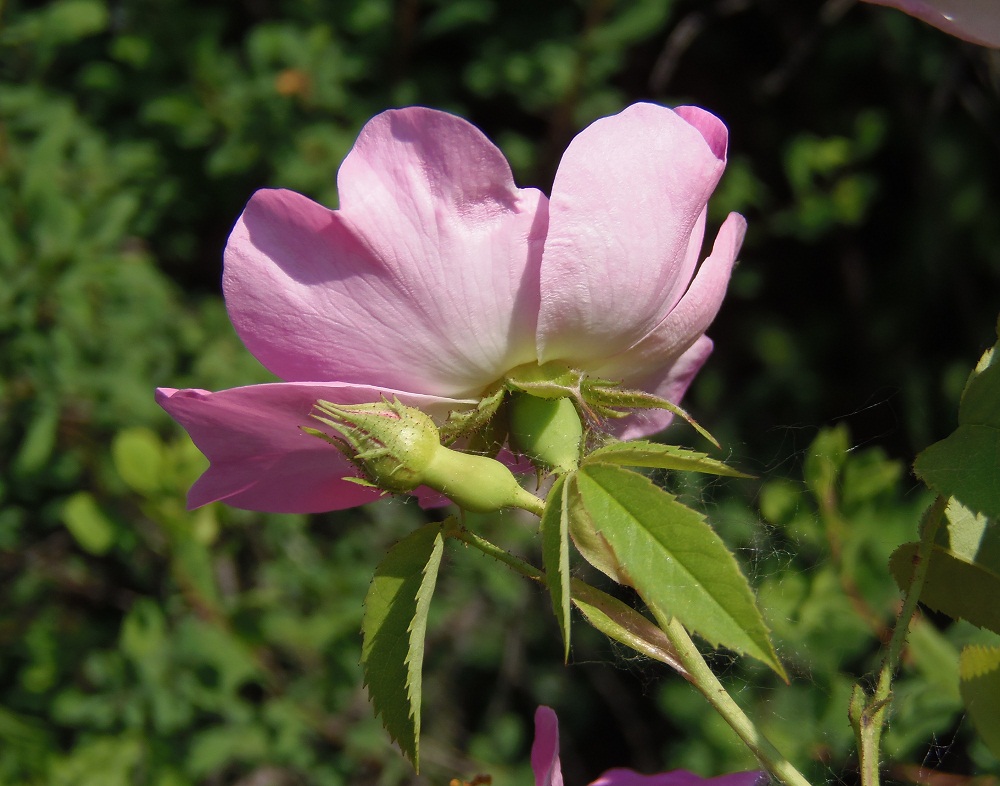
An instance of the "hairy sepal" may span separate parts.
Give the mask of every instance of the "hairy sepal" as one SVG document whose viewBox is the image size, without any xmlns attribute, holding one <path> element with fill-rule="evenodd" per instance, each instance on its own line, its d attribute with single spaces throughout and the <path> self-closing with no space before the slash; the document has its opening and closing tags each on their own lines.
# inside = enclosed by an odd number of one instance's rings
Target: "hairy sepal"
<svg viewBox="0 0 1000 786">
<path fill-rule="evenodd" d="M 588 454 L 584 460 L 583 464 L 592 464 L 596 463 L 686 471 L 740 478 L 748 478 L 752 477 L 702 453 L 677 446 L 657 443 L 644 440 L 636 440 L 624 442 L 615 442 L 604 446 Z"/>
</svg>

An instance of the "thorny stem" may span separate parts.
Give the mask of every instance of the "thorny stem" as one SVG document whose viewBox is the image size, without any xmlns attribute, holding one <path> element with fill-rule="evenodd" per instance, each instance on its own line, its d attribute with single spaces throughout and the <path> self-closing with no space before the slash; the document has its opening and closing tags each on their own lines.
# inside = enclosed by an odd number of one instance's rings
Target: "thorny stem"
<svg viewBox="0 0 1000 786">
<path fill-rule="evenodd" d="M 888 651 L 880 669 L 875 689 L 870 696 L 859 685 L 855 686 L 849 713 L 858 743 L 862 786 L 880 786 L 879 755 L 882 733 L 887 719 L 892 697 L 891 690 L 893 677 L 899 666 L 910 625 L 926 578 L 935 537 L 947 504 L 947 497 L 939 496 L 925 514 L 921 529 L 921 537 L 910 582 L 888 647 Z"/>
<path fill-rule="evenodd" d="M 770 772 L 787 786 L 811 786 L 809 782 L 777 749 L 763 734 L 736 703 L 713 672 L 681 623 L 674 618 L 669 618 L 653 609 L 654 616 L 676 651 L 676 655 L 687 672 L 686 677 L 693 683 Z M 446 534 L 472 546 L 502 562 L 517 572 L 534 581 L 544 581 L 544 573 L 530 564 L 464 528 L 452 528 Z"/>
</svg>

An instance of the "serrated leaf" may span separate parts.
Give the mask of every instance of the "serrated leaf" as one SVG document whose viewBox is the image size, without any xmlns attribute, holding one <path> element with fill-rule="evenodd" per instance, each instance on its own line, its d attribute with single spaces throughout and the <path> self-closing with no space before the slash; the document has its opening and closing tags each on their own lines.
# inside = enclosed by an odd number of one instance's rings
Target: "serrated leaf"
<svg viewBox="0 0 1000 786">
<path fill-rule="evenodd" d="M 428 610 L 442 556 L 444 541 L 439 524 L 430 524 L 416 531 L 390 549 L 376 570 L 364 603 L 362 661 L 364 677 L 376 714 L 381 716 L 385 728 L 414 766 L 419 770 L 419 750 L 421 691 L 421 675 Z"/>
<path fill-rule="evenodd" d="M 567 476 L 563 475 L 557 480 L 548 495 L 541 522 L 543 564 L 545 572 L 545 582 L 548 588 L 556 618 L 559 624 L 564 644 L 564 659 L 568 660 L 570 643 L 570 579 L 568 523 L 569 522 Z"/>
<path fill-rule="evenodd" d="M 970 376 L 963 392 L 959 410 L 958 427 L 951 435 L 927 448 L 917 456 L 913 467 L 917 475 L 941 495 L 956 498 L 974 511 L 995 518 L 1000 518 L 1000 407 L 1000 351 L 995 347 L 985 353 Z"/>
<path fill-rule="evenodd" d="M 974 513 L 952 497 L 946 506 L 944 524 L 938 528 L 936 541 L 940 545 L 964 560 L 977 563 L 1000 575 L 1000 523 L 983 515 Z"/>
<path fill-rule="evenodd" d="M 574 604 L 593 627 L 613 639 L 648 657 L 669 665 L 685 678 L 689 677 L 665 633 L 643 615 L 612 596 L 574 578 L 571 583 Z"/>
<path fill-rule="evenodd" d="M 914 471 L 925 483 L 943 496 L 954 496 L 972 509 L 1000 519 L 1000 427 L 978 424 L 961 424 L 951 435 L 927 448 L 918 455 L 914 465 Z"/>
<path fill-rule="evenodd" d="M 585 511 L 591 529 L 607 546 L 616 563 L 614 572 L 620 579 L 637 590 L 648 606 L 678 619 L 685 626 L 715 646 L 723 646 L 758 659 L 785 679 L 785 672 L 775 652 L 753 594 L 733 555 L 702 516 L 638 473 L 608 465 L 596 464 L 581 468 L 574 481 L 582 506 L 570 509 L 577 515 Z"/>
<path fill-rule="evenodd" d="M 599 463 L 629 466 L 638 466 L 670 470 L 689 471 L 724 476 L 744 478 L 752 477 L 702 453 L 673 445 L 662 444 L 641 440 L 609 444 L 592 452 L 582 460 L 584 464 Z"/>
<path fill-rule="evenodd" d="M 961 653 L 959 663 L 960 689 L 964 703 L 979 735 L 995 755 L 1000 757 L 1000 647 L 991 647 L 974 645 L 966 648 Z"/>
<path fill-rule="evenodd" d="M 1000 605 L 996 600 L 1000 595 L 1000 575 L 984 566 L 964 559 L 936 543 L 932 548 L 925 581 L 919 600 L 930 608 L 956 619 L 964 619 L 973 624 L 1000 633 Z M 904 590 L 910 586 L 919 544 L 907 543 L 899 547 L 890 557 L 890 569 L 899 587 Z"/>
</svg>

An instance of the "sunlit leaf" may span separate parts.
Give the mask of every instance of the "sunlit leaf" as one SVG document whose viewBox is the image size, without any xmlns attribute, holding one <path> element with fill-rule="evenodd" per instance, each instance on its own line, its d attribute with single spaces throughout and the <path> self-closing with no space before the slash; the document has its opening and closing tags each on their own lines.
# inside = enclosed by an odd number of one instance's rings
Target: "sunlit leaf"
<svg viewBox="0 0 1000 786">
<path fill-rule="evenodd" d="M 948 523 L 945 531 L 956 530 L 954 543 L 959 553 L 938 542 L 933 546 L 920 601 L 930 608 L 957 619 L 964 619 L 977 626 L 1000 632 L 1000 605 L 996 600 L 1000 595 L 1000 571 L 995 550 L 990 544 L 996 542 L 996 522 L 990 522 L 982 528 L 980 542 L 986 545 L 977 551 L 971 545 L 973 537 L 970 533 L 977 521 L 976 517 L 964 518 L 950 505 L 946 513 Z M 890 569 L 900 588 L 905 589 L 910 586 L 913 571 L 917 564 L 919 543 L 907 543 L 899 547 L 890 558 Z"/>
<path fill-rule="evenodd" d="M 752 592 L 733 555 L 703 517 L 637 473 L 612 466 L 595 464 L 581 468 L 574 480 L 582 505 L 570 507 L 576 517 L 584 513 L 595 536 L 606 544 L 616 563 L 612 577 L 635 588 L 649 606 L 679 619 L 684 626 L 706 639 L 712 646 L 724 646 L 762 661 L 784 678 L 785 672 L 777 657 Z"/>
</svg>

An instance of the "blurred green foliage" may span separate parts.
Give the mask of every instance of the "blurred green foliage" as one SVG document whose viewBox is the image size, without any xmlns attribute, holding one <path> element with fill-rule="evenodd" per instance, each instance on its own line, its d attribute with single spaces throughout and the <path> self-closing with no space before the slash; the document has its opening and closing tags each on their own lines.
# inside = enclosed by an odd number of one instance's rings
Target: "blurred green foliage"
<svg viewBox="0 0 1000 786">
<path fill-rule="evenodd" d="M 364 120 L 386 107 L 417 102 L 458 112 L 481 125 L 509 155 L 521 183 L 548 187 L 565 143 L 586 123 L 638 99 L 706 105 L 725 119 L 732 130 L 731 164 L 712 209 L 716 225 L 727 209 L 745 212 L 752 228 L 727 304 L 711 332 L 718 347 L 687 403 L 760 482 L 665 480 L 693 494 L 747 564 L 794 679 L 787 687 L 753 665 L 719 655 L 716 663 L 775 739 L 819 779 L 852 780 L 851 733 L 845 716 L 851 675 L 871 669 L 898 596 L 885 565 L 896 545 L 911 539 L 925 498 L 905 472 L 913 453 L 950 432 L 969 365 L 991 341 L 1000 284 L 1000 66 L 996 57 L 884 9 L 779 2 L 440 0 L 256 0 L 222 5 L 175 0 L 7 0 L 0 19 L 0 784 L 399 784 L 415 778 L 390 747 L 360 688 L 360 605 L 374 567 L 392 543 L 426 519 L 418 509 L 394 500 L 336 516 L 265 516 L 214 506 L 186 513 L 182 498 L 204 461 L 152 402 L 154 385 L 220 388 L 269 379 L 233 336 L 218 295 L 221 247 L 246 198 L 259 186 L 289 186 L 335 206 L 334 174 Z M 735 739 L 684 682 L 619 652 L 576 624 L 570 668 L 561 666 L 561 646 L 543 594 L 475 554 L 447 552 L 428 627 L 422 783 L 491 772 L 498 783 L 531 782 L 526 763 L 534 704 L 545 701 L 561 712 L 566 781 L 586 783 L 607 766 L 690 767 L 709 774 L 751 764 Z M 925 616 L 916 625 L 886 746 L 899 779 L 921 762 L 962 773 L 996 770 L 997 764 L 959 719 L 957 650 L 983 635 L 966 625 Z M 537 559 L 532 528 L 513 514 L 471 521 L 496 541 Z"/>
</svg>

